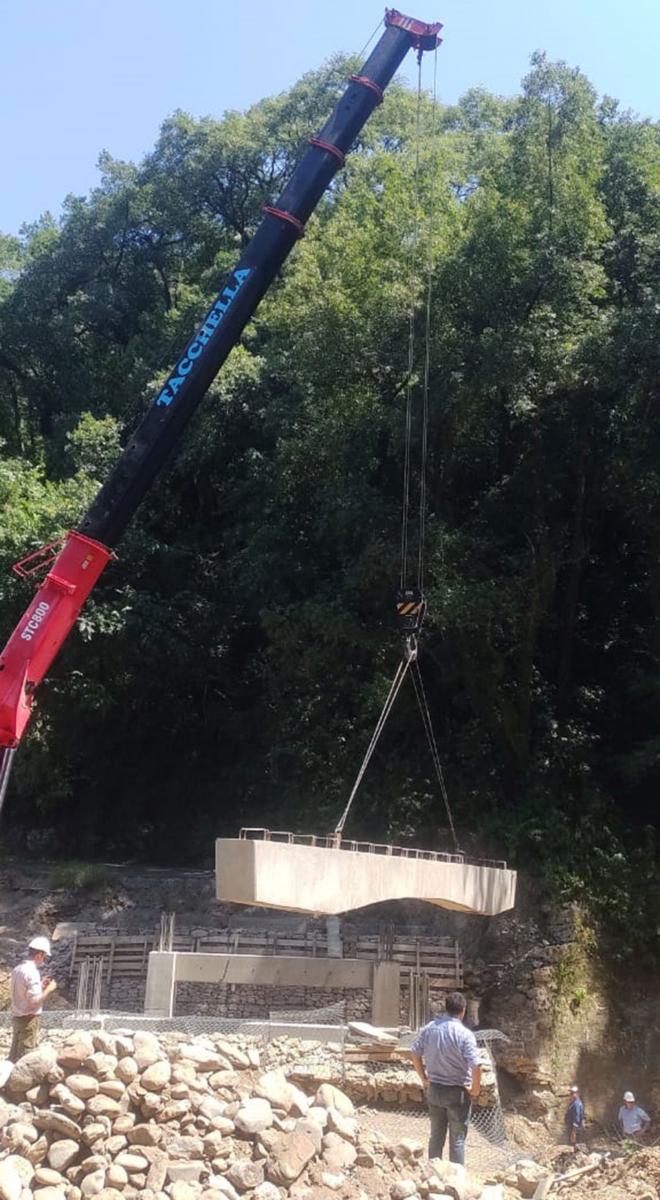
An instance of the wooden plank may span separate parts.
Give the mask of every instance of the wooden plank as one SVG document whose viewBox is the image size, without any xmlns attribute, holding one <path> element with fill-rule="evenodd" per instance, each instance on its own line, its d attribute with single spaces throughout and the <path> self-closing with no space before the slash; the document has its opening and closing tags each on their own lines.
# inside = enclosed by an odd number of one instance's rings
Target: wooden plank
<svg viewBox="0 0 660 1200">
<path fill-rule="evenodd" d="M 111 939 L 110 948 L 107 963 L 106 978 L 108 986 L 110 986 L 112 979 L 113 964 L 116 945 L 117 944 L 114 935 Z"/>
<path fill-rule="evenodd" d="M 112 935 L 108 934 L 104 935 L 79 935 L 77 944 L 86 946 L 107 943 Z M 123 944 L 141 945 L 145 939 L 144 935 L 127 935 L 122 934 L 121 936 L 117 935 L 119 941 Z"/>
<path fill-rule="evenodd" d="M 450 938 L 435 938 L 431 936 L 420 935 L 413 940 L 395 937 L 392 942 L 393 949 L 415 950 L 417 942 L 441 951 L 446 950 L 453 950 L 456 943 L 456 939 Z M 377 944 L 377 937 L 370 935 L 360 935 L 352 941 L 356 946 Z"/>
<path fill-rule="evenodd" d="M 76 930 L 74 934 L 72 946 L 71 959 L 69 969 L 69 979 L 71 982 L 76 962 L 76 954 L 78 942 L 78 934 Z"/>
</svg>

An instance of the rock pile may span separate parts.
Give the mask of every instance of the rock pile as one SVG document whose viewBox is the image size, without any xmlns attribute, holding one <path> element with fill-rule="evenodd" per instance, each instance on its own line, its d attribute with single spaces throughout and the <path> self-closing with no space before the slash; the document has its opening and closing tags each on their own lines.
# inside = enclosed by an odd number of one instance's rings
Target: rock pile
<svg viewBox="0 0 660 1200">
<path fill-rule="evenodd" d="M 279 1063 L 286 1067 L 288 1075 L 308 1091 L 324 1082 L 342 1088 L 357 1104 L 423 1105 L 425 1101 L 422 1085 L 410 1061 L 391 1062 L 384 1065 L 377 1062 L 354 1063 L 348 1060 L 343 1070 L 338 1046 L 331 1043 L 301 1042 L 282 1036 L 271 1043 Z M 496 1074 L 487 1048 L 480 1048 L 482 1067 L 481 1091 L 476 1103 L 476 1107 L 492 1107 L 499 1103 Z"/>
<path fill-rule="evenodd" d="M 632 1152 L 624 1150 L 586 1153 L 553 1155 L 552 1165 L 552 1194 L 570 1200 L 656 1200 L 660 1194 L 660 1147 L 656 1146 L 637 1150 Z"/>
<path fill-rule="evenodd" d="M 351 1200 L 503 1200 L 508 1194 L 503 1185 L 481 1187 L 463 1169 L 446 1162 L 424 1162 L 422 1144 L 406 1138 L 393 1144 L 375 1129 L 361 1129 L 351 1098 L 330 1084 L 323 1084 L 310 1096 L 289 1080 L 281 1068 L 263 1071 L 256 1046 L 232 1037 L 210 1036 L 188 1039 L 182 1034 L 88 1032 L 78 1030 L 25 1056 L 12 1070 L 0 1104 L 0 1200 L 135 1200 L 267 1200 L 330 1200 L 334 1195 Z"/>
</svg>

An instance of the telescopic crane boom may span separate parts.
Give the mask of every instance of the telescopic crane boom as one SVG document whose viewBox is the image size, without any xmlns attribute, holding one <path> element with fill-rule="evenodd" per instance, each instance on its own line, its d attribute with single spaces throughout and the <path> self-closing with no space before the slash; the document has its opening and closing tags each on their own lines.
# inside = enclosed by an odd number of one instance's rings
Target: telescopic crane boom
<svg viewBox="0 0 660 1200">
<path fill-rule="evenodd" d="M 392 9 L 385 9 L 385 30 L 358 75 L 351 76 L 346 90 L 318 136 L 313 137 L 275 205 L 265 205 L 259 227 L 135 432 L 130 438 L 117 463 L 77 529 L 69 531 L 57 552 L 48 547 L 16 565 L 17 572 L 24 576 L 50 568 L 0 656 L 0 803 L 6 789 L 12 757 L 28 723 L 36 691 L 74 624 L 83 605 L 112 556 L 112 551 L 144 496 L 181 437 L 185 427 L 298 238 L 303 235 L 305 224 L 388 85 L 409 49 L 432 50 L 439 44 L 440 23 L 426 24 Z"/>
</svg>

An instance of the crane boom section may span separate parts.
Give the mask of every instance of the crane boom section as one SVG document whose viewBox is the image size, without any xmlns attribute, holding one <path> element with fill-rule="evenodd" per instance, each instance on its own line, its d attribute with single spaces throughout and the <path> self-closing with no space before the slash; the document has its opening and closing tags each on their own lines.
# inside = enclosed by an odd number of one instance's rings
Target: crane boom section
<svg viewBox="0 0 660 1200">
<path fill-rule="evenodd" d="M 35 693 L 76 620 L 82 606 L 112 555 L 111 548 L 117 543 L 150 486 L 180 440 L 185 427 L 287 257 L 313 211 L 410 48 L 421 53 L 438 45 L 440 25 L 422 23 L 391 8 L 385 13 L 385 30 L 358 74 L 354 76 L 319 134 L 312 138 L 275 205 L 266 205 L 258 228 L 166 380 L 153 399 L 141 423 L 129 439 L 117 463 L 76 530 L 71 531 L 27 611 L 0 656 L 0 748 L 15 749 L 27 725 Z"/>
</svg>

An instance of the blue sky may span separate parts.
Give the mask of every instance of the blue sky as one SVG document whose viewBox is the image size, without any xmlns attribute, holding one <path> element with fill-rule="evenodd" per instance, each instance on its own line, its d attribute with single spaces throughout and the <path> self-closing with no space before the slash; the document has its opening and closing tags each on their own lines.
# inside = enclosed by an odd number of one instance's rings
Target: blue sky
<svg viewBox="0 0 660 1200">
<path fill-rule="evenodd" d="M 193 5 L 174 0 L 5 0 L 0 5 L 0 39 L 3 49 L 0 73 L 0 143 L 4 168 L 0 202 L 0 231 L 14 232 L 47 209 L 57 214 L 66 193 L 85 194 L 98 180 L 95 163 L 102 148 L 119 158 L 137 160 L 154 144 L 161 121 L 177 107 L 198 115 L 219 115 L 228 108 L 243 108 L 265 96 L 282 91 L 337 50 L 359 51 L 383 16 L 383 0 L 221 0 Z M 582 68 L 600 92 L 612 95 L 643 116 L 657 118 L 660 110 L 657 57 L 660 34 L 660 0 L 535 0 L 400 0 L 404 11 L 426 20 L 444 21 L 439 73 L 441 99 L 450 103 L 471 86 L 482 85 L 502 95 L 516 92 L 532 51 L 539 48 Z"/>
</svg>

